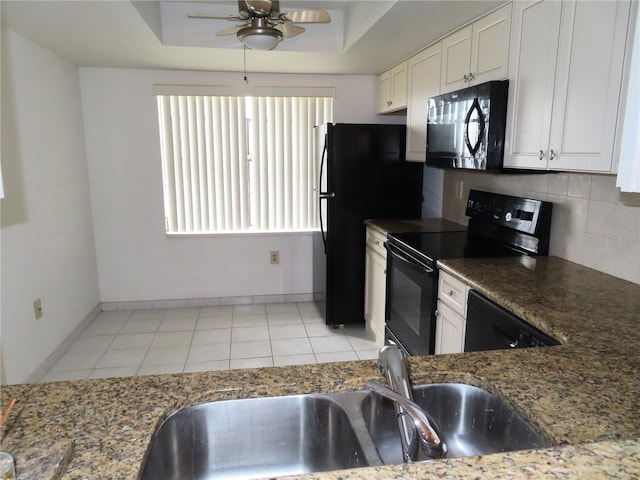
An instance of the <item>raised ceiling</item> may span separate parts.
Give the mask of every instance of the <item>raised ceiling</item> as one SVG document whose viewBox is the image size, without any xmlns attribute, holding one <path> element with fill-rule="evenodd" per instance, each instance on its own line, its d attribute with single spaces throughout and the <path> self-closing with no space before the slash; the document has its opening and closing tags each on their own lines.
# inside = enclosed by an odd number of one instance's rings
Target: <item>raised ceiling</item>
<svg viewBox="0 0 640 480">
<path fill-rule="evenodd" d="M 238 1 L 51 1 L 22 1 L 2 0 L 3 25 L 80 66 L 227 71 L 242 71 L 244 67 L 243 48 L 234 35 L 217 37 L 215 33 L 234 24 L 225 20 L 188 19 L 186 13 L 208 13 L 224 15 L 237 15 Z M 393 1 L 371 0 L 332 0 L 326 1 L 280 0 L 281 11 L 322 8 L 328 10 L 332 18 L 331 24 L 304 25 L 306 32 L 296 37 L 283 40 L 273 51 L 246 51 L 247 70 L 255 72 L 363 74 L 376 74 L 459 26 L 502 4 L 505 0 L 407 0 Z"/>
</svg>

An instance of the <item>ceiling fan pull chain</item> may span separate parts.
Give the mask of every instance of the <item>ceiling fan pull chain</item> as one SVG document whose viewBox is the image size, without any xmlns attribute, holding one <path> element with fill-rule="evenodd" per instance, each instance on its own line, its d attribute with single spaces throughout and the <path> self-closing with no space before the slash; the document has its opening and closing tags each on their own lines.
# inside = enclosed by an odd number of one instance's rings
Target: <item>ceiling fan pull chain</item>
<svg viewBox="0 0 640 480">
<path fill-rule="evenodd" d="M 249 83 L 248 80 L 246 68 L 246 52 L 247 48 L 246 44 L 243 44 L 243 60 L 244 72 L 244 76 L 243 78 L 245 83 L 247 84 Z"/>
</svg>

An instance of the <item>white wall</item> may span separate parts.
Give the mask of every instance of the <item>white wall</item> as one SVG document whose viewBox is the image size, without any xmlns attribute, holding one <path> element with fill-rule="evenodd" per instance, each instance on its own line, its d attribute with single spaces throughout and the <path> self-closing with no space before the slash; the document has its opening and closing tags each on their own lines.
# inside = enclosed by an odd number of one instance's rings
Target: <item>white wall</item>
<svg viewBox="0 0 640 480">
<path fill-rule="evenodd" d="M 112 302 L 247 296 L 306 294 L 312 293 L 311 234 L 222 236 L 171 240 L 165 237 L 157 109 L 151 86 L 156 84 L 240 85 L 244 83 L 241 73 L 223 73 L 94 68 L 80 68 L 80 75 L 87 155 L 101 298 L 102 302 Z M 251 85 L 335 86 L 334 122 L 364 122 L 397 123 L 405 120 L 374 115 L 377 81 L 373 76 L 289 75 L 249 73 Z M 280 265 L 269 265 L 269 250 L 280 250 Z"/>
<path fill-rule="evenodd" d="M 6 197 L 1 201 L 2 217 L 1 283 L 1 339 L 3 366 L 6 383 L 23 382 L 99 303 L 98 285 L 83 134 L 83 128 L 78 71 L 74 66 L 11 31 L 4 30 L 2 45 L 2 165 Z M 39 321 L 34 319 L 33 300 L 41 297 L 44 315 Z"/>
<path fill-rule="evenodd" d="M 554 255 L 636 283 L 640 283 L 640 193 L 621 193 L 615 185 L 617 178 L 613 175 L 604 175 L 573 173 L 542 174 L 528 175 L 495 174 L 455 171 L 445 172 L 443 217 L 466 224 L 465 209 L 469 189 L 473 188 L 549 201 L 553 203 L 550 255 Z M 463 182 L 463 199 L 456 198 L 456 183 Z"/>
</svg>

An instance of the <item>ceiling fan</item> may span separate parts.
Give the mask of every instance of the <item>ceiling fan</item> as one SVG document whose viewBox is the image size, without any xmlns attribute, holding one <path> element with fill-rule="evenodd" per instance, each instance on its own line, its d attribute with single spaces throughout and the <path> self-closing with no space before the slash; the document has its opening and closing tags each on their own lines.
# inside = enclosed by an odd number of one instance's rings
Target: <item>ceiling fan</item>
<svg viewBox="0 0 640 480">
<path fill-rule="evenodd" d="M 203 19 L 221 19 L 242 23 L 218 32 L 217 35 L 226 35 L 235 34 L 248 47 L 255 50 L 272 50 L 283 38 L 290 38 L 300 34 L 306 30 L 302 27 L 295 24 L 302 23 L 329 23 L 331 19 L 327 11 L 323 9 L 293 11 L 280 14 L 279 0 L 238 0 L 239 15 L 220 16 L 197 13 L 187 13 L 188 18 Z"/>
</svg>

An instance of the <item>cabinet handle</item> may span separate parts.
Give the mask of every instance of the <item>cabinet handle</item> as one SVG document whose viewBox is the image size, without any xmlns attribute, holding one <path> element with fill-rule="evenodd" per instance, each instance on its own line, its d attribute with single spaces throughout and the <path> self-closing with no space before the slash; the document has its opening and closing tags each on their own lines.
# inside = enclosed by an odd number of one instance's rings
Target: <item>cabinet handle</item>
<svg viewBox="0 0 640 480">
<path fill-rule="evenodd" d="M 556 156 L 556 153 L 552 148 L 549 153 L 549 158 L 550 160 L 554 160 Z"/>
<path fill-rule="evenodd" d="M 452 290 L 450 290 L 446 293 L 450 296 L 453 296 L 454 295 L 454 291 Z"/>
<path fill-rule="evenodd" d="M 463 83 L 467 83 L 469 82 L 469 78 L 467 74 L 464 74 L 463 77 Z"/>
<path fill-rule="evenodd" d="M 374 243 L 377 247 L 378 246 L 380 245 L 380 242 L 377 240 L 375 240 Z"/>
<path fill-rule="evenodd" d="M 543 150 L 540 150 L 539 153 L 539 160 L 544 160 L 544 157 L 545 155 Z"/>
<path fill-rule="evenodd" d="M 469 73 L 468 80 L 470 82 L 474 80 L 475 79 L 475 75 L 473 73 Z"/>
<path fill-rule="evenodd" d="M 387 106 L 391 106 L 392 105 L 392 101 L 390 100 L 389 99 L 386 103 Z"/>
</svg>

